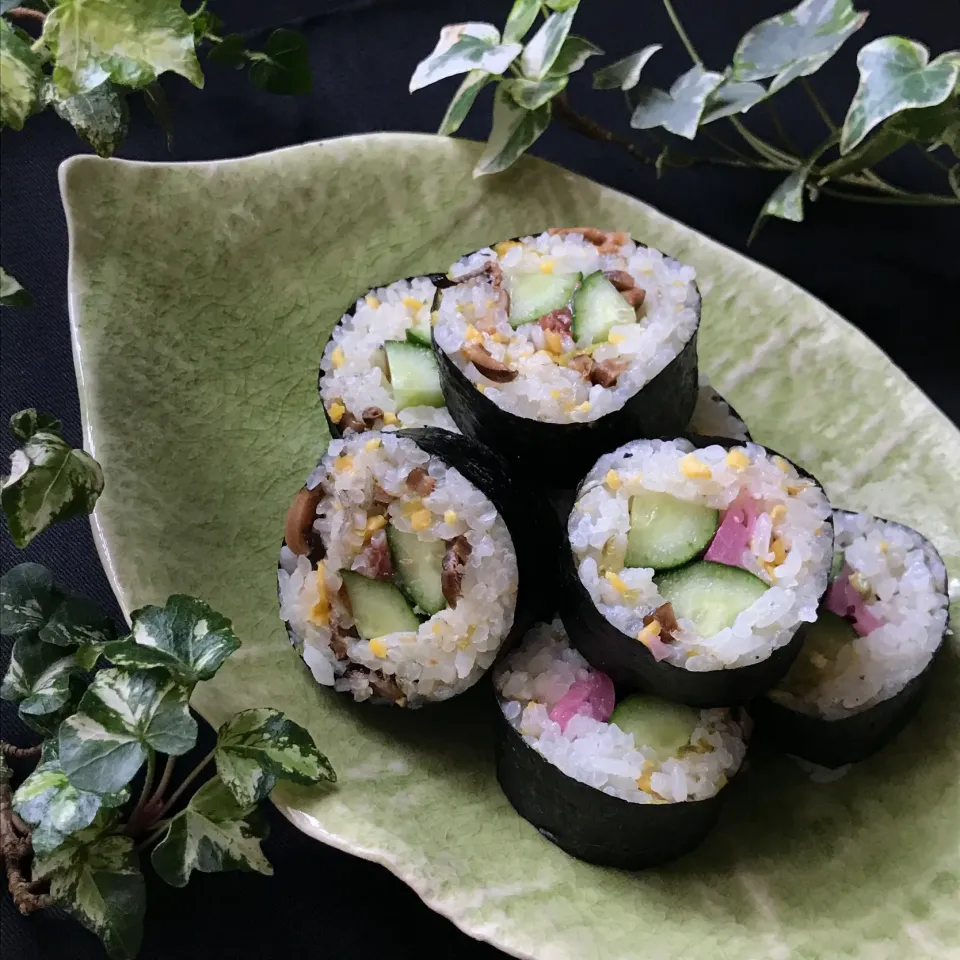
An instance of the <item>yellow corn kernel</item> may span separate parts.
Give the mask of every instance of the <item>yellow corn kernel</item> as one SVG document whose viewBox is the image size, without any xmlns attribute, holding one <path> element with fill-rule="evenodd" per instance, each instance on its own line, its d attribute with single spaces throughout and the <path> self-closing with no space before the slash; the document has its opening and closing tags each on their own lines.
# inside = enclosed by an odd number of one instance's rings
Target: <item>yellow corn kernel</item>
<svg viewBox="0 0 960 960">
<path fill-rule="evenodd" d="M 592 406 L 591 401 L 585 401 L 578 406 L 574 409 L 585 413 L 590 411 Z"/>
<path fill-rule="evenodd" d="M 365 442 L 365 450 L 369 451 L 373 451 L 377 449 L 381 446 L 381 439 L 378 437 L 374 437 Z"/>
<path fill-rule="evenodd" d="M 482 343 L 483 338 L 481 333 L 471 324 L 469 324 L 466 329 L 465 334 L 465 340 L 469 343 Z"/>
<path fill-rule="evenodd" d="M 550 257 L 542 257 L 539 266 L 541 272 L 545 274 L 552 274 L 555 267 L 555 260 Z"/>
<path fill-rule="evenodd" d="M 679 465 L 681 473 L 688 478 L 697 479 L 708 479 L 713 476 L 709 467 L 698 459 L 695 454 L 691 453 L 682 458 Z"/>
<path fill-rule="evenodd" d="M 889 545 L 887 541 L 883 540 L 878 544 L 879 548 L 882 553 L 886 553 L 889 549 Z"/>
<path fill-rule="evenodd" d="M 402 303 L 405 307 L 415 310 L 420 310 L 423 306 L 423 302 L 418 299 L 411 296 L 407 296 L 403 298 Z"/>
<path fill-rule="evenodd" d="M 560 335 L 557 331 L 547 330 L 544 335 L 544 337 L 547 348 L 550 352 L 558 355 L 562 353 L 562 340 Z"/>
<path fill-rule="evenodd" d="M 495 332 L 491 338 L 494 342 L 505 344 L 510 342 L 510 337 L 507 335 L 499 332 Z"/>
<path fill-rule="evenodd" d="M 365 298 L 366 305 L 372 309 L 376 309 L 380 306 L 380 302 L 378 298 L 371 294 L 368 294 Z"/>
<path fill-rule="evenodd" d="M 774 556 L 774 565 L 779 566 L 786 560 L 787 553 L 783 541 L 780 537 L 775 537 L 770 544 L 770 548 Z"/>
<path fill-rule="evenodd" d="M 777 579 L 776 566 L 773 562 L 764 561 L 761 565 L 767 574 L 773 579 Z"/>
<path fill-rule="evenodd" d="M 484 393 L 486 392 L 486 385 L 481 383 L 476 383 L 476 387 L 479 392 Z"/>
<path fill-rule="evenodd" d="M 743 451 L 734 449 L 730 451 L 725 458 L 725 462 L 731 467 L 738 470 L 742 470 L 749 466 L 750 460 Z"/>
<path fill-rule="evenodd" d="M 316 581 L 318 593 L 318 601 L 312 608 L 310 612 L 309 619 L 314 623 L 321 626 L 326 626 L 329 622 L 330 604 L 325 581 L 325 562 L 321 561 L 318 565 L 316 573 Z"/>
<path fill-rule="evenodd" d="M 550 392 L 551 399 L 556 400 L 560 399 L 561 395 L 560 391 L 556 389 L 552 389 Z"/>
<path fill-rule="evenodd" d="M 621 579 L 619 575 L 612 571 L 607 571 L 604 575 L 608 582 L 621 594 L 629 592 L 629 588 L 625 582 Z"/>
<path fill-rule="evenodd" d="M 620 477 L 616 470 L 610 468 L 605 477 L 605 482 L 609 489 L 615 491 L 619 489 L 621 485 Z"/>
<path fill-rule="evenodd" d="M 609 334 L 607 339 L 610 344 L 618 344 L 622 342 L 626 339 L 623 335 L 615 331 L 611 331 Z"/>
<path fill-rule="evenodd" d="M 335 401 L 330 407 L 328 411 L 331 420 L 335 423 L 339 423 L 346 411 L 345 406 L 339 402 Z"/>
<path fill-rule="evenodd" d="M 431 325 L 434 326 L 437 324 L 439 317 L 439 311 L 435 310 L 431 312 L 430 317 Z"/>
<path fill-rule="evenodd" d="M 641 774 L 636 781 L 639 789 L 644 792 L 658 796 L 653 789 L 651 783 L 651 774 L 654 772 L 651 765 L 646 764 Z"/>
<path fill-rule="evenodd" d="M 341 347 L 337 346 L 333 351 L 331 355 L 331 361 L 334 368 L 338 368 L 342 366 L 345 361 L 345 356 Z"/>
<path fill-rule="evenodd" d="M 513 247 L 521 245 L 516 241 L 508 240 L 496 244 L 493 248 L 498 257 L 503 257 L 507 251 Z"/>
<path fill-rule="evenodd" d="M 649 646 L 652 639 L 659 636 L 662 630 L 662 626 L 658 620 L 654 619 L 641 630 L 637 635 L 637 639 L 646 646 Z"/>
<path fill-rule="evenodd" d="M 771 521 L 776 522 L 782 519 L 786 516 L 786 507 L 782 504 L 777 504 L 771 509 L 770 514 Z"/>
<path fill-rule="evenodd" d="M 428 509 L 422 508 L 413 513 L 410 518 L 411 525 L 415 531 L 421 531 L 426 529 L 432 524 L 432 517 L 431 513 Z"/>
<path fill-rule="evenodd" d="M 378 658 L 386 658 L 388 649 L 386 643 L 380 638 L 373 638 L 368 643 L 370 651 Z"/>
<path fill-rule="evenodd" d="M 457 513 L 453 510 L 446 510 L 444 514 L 444 522 L 449 525 L 455 523 L 458 517 Z"/>
<path fill-rule="evenodd" d="M 386 516 L 378 515 L 369 518 L 366 523 L 365 527 L 365 531 L 367 534 L 371 534 L 385 527 L 387 523 Z"/>
<path fill-rule="evenodd" d="M 395 413 L 389 411 L 385 411 L 383 415 L 383 420 L 386 425 L 394 425 L 398 422 L 398 418 Z"/>
<path fill-rule="evenodd" d="M 786 488 L 786 492 L 791 496 L 796 496 L 804 490 L 808 488 L 810 484 L 804 483 L 800 483 L 795 485 L 788 485 Z"/>
<path fill-rule="evenodd" d="M 776 454 L 772 459 L 773 462 L 781 471 L 785 473 L 789 472 L 790 466 L 784 458 Z"/>
<path fill-rule="evenodd" d="M 339 457 L 335 460 L 333 465 L 335 470 L 343 472 L 353 470 L 353 458 L 349 455 L 344 455 Z"/>
</svg>

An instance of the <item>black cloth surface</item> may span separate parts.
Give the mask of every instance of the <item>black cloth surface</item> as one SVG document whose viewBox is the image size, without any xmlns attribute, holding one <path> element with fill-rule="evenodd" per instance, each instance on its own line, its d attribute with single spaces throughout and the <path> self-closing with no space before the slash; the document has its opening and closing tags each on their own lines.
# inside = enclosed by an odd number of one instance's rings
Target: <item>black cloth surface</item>
<svg viewBox="0 0 960 960">
<path fill-rule="evenodd" d="M 351 0 L 216 0 L 211 4 L 233 31 L 246 31 L 256 43 L 266 29 L 285 24 L 300 27 L 308 37 L 315 85 L 308 97 L 276 97 L 261 93 L 241 74 L 209 64 L 204 91 L 172 76 L 163 78 L 175 123 L 172 153 L 139 98 L 132 98 L 131 132 L 118 156 L 146 160 L 198 160 L 238 156 L 321 138 L 382 130 L 433 131 L 458 80 L 450 80 L 409 96 L 407 86 L 414 64 L 431 49 L 442 24 L 467 20 L 504 21 L 509 1 Z M 271 835 L 264 845 L 276 874 L 195 875 L 183 891 L 167 887 L 148 872 L 148 901 L 143 960 L 315 957 L 499 957 L 495 948 L 472 940 L 419 902 L 412 892 L 384 869 L 333 850 L 300 834 L 270 808 Z M 797 282 L 844 315 L 889 353 L 954 422 L 960 421 L 960 390 L 955 343 L 960 289 L 960 217 L 954 209 L 867 206 L 823 198 L 811 206 L 804 224 L 770 221 L 748 254 Z M 22 133 L 4 131 L 2 141 L 2 264 L 36 295 L 32 310 L 2 310 L 2 418 L 31 405 L 63 418 L 66 438 L 80 446 L 79 410 L 68 331 L 66 292 L 67 244 L 56 174 L 60 161 L 86 149 L 66 124 L 49 112 L 30 120 Z M 668 171 L 661 179 L 614 146 L 590 141 L 554 123 L 533 152 L 649 202 L 660 210 L 741 251 L 757 212 L 779 175 L 712 167 Z M 864 0 L 872 15 L 863 31 L 815 80 L 837 119 L 856 85 L 854 50 L 873 37 L 898 32 L 922 40 L 936 53 L 960 46 L 960 22 L 954 2 L 915 0 L 910 4 Z M 605 49 L 611 61 L 655 40 L 666 45 L 648 66 L 650 80 L 666 86 L 690 64 L 659 3 L 618 0 L 585 0 L 575 28 Z M 90 596 L 121 620 L 92 543 L 88 522 L 79 518 L 44 534 L 26 552 L 14 549 L 5 528 L 0 536 L 2 569 L 27 559 L 49 565 L 61 585 Z M 97 940 L 70 921 L 51 912 L 21 919 L 4 890 L 0 949 L 7 960 L 82 960 L 104 956 Z M 733 5 L 680 0 L 678 10 L 709 66 L 724 66 L 745 28 L 787 6 L 786 0 L 745 0 Z M 570 85 L 573 104 L 623 133 L 628 132 L 626 111 L 618 95 L 590 90 L 587 69 Z M 780 107 L 788 130 L 809 149 L 823 137 L 821 122 L 800 89 L 789 88 Z M 915 151 L 905 151 L 881 168 L 890 178 L 914 189 L 943 189 L 943 177 Z M 463 136 L 484 139 L 489 125 L 489 90 L 461 130 Z M 8 705 L 3 706 L 3 738 L 33 742 Z M 761 132 L 770 133 L 769 116 L 759 108 L 749 116 Z M 195 759 L 207 752 L 213 738 L 204 724 Z M 14 443 L 5 435 L 0 450 L 5 460 Z"/>
</svg>

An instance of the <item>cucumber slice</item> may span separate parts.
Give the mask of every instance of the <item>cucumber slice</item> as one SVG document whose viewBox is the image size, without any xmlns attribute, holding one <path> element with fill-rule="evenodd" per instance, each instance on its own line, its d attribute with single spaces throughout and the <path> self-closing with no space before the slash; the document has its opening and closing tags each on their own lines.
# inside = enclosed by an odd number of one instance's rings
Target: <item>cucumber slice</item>
<svg viewBox="0 0 960 960">
<path fill-rule="evenodd" d="M 660 593 L 667 602 L 671 603 L 676 617 L 693 621 L 699 634 L 706 639 L 733 624 L 738 614 L 747 608 L 766 592 L 768 585 L 750 572 L 738 567 L 704 561 L 694 563 L 666 573 L 655 579 Z"/>
<path fill-rule="evenodd" d="M 354 620 L 360 636 L 367 640 L 397 632 L 416 632 L 421 624 L 401 591 L 391 582 L 367 578 L 353 571 L 343 570 L 341 576 L 348 595 Z"/>
<path fill-rule="evenodd" d="M 514 276 L 509 282 L 510 305 L 509 322 L 515 328 L 526 323 L 534 322 L 547 313 L 568 305 L 582 276 L 579 272 L 571 274 L 527 274 Z"/>
<path fill-rule="evenodd" d="M 840 573 L 842 571 L 845 561 L 845 556 L 843 551 L 837 551 L 833 554 L 829 576 L 829 582 L 832 583 Z"/>
<path fill-rule="evenodd" d="M 825 670 L 836 661 L 842 649 L 857 639 L 858 633 L 849 621 L 827 610 L 821 610 L 816 621 L 807 628 L 801 652 L 790 668 L 780 687 L 792 693 L 802 696 L 816 689 L 822 681 Z"/>
<path fill-rule="evenodd" d="M 635 323 L 637 319 L 635 310 L 623 297 L 601 271 L 596 271 L 584 279 L 582 284 L 575 294 L 573 303 L 574 315 L 572 330 L 578 342 L 595 343 L 606 340 L 612 328 L 617 325 Z"/>
<path fill-rule="evenodd" d="M 432 327 L 429 318 L 425 320 L 419 320 L 412 325 L 406 332 L 406 337 L 409 342 L 429 347 L 432 345 Z"/>
<path fill-rule="evenodd" d="M 418 406 L 443 407 L 444 400 L 440 385 L 439 371 L 431 349 L 423 345 L 407 341 L 387 340 L 384 344 L 389 372 L 389 377 L 398 411 L 407 407 Z"/>
<path fill-rule="evenodd" d="M 443 558 L 447 548 L 442 540 L 429 542 L 421 540 L 416 533 L 402 531 L 391 525 L 387 526 L 386 533 L 399 585 L 404 592 L 424 613 L 432 615 L 448 605 L 442 591 L 441 577 Z"/>
<path fill-rule="evenodd" d="M 643 492 L 630 498 L 630 523 L 625 564 L 630 567 L 651 567 L 658 570 L 677 567 L 698 556 L 707 548 L 719 527 L 719 510 L 680 499 L 665 493 Z"/>
<path fill-rule="evenodd" d="M 677 756 L 678 752 L 690 743 L 690 739 L 700 720 L 700 711 L 684 705 L 670 702 L 654 696 L 635 694 L 627 697 L 616 706 L 608 722 L 616 724 L 623 732 L 633 734 L 636 748 L 647 747 L 653 750 L 661 761 Z"/>
</svg>

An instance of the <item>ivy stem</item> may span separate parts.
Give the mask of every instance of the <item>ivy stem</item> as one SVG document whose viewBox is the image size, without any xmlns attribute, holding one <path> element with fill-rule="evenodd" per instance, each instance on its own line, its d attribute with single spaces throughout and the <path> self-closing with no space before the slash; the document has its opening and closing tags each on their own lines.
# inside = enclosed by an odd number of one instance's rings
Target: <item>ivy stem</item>
<svg viewBox="0 0 960 960">
<path fill-rule="evenodd" d="M 20 747 L 5 741 L 0 741 L 0 752 L 4 756 L 16 759 L 23 759 L 35 757 L 39 757 L 42 749 L 42 744 L 38 744 L 30 747 Z"/>
<path fill-rule="evenodd" d="M 801 84 L 811 100 L 822 121 L 830 132 L 835 132 L 839 129 L 832 119 L 826 108 L 816 93 L 808 79 L 805 77 L 801 77 Z"/>
<path fill-rule="evenodd" d="M 169 784 L 175 764 L 175 757 L 168 756 L 159 782 L 150 800 L 150 804 L 154 806 L 159 805 L 162 801 L 163 796 Z"/>
<path fill-rule="evenodd" d="M 773 101 L 768 99 L 764 102 L 771 116 L 774 127 L 784 146 L 793 153 L 798 153 L 798 150 L 784 126 L 778 109 Z"/>
<path fill-rule="evenodd" d="M 23 17 L 37 19 L 40 23 L 44 23 L 46 19 L 46 14 L 40 11 L 27 7 L 22 7 L 18 6 L 13 8 L 8 11 L 8 15 L 12 17 Z"/>
<path fill-rule="evenodd" d="M 673 7 L 671 0 L 662 0 L 665 9 L 684 47 L 694 63 L 702 68 L 704 67 L 704 63 L 697 52 L 693 45 Z"/>
<path fill-rule="evenodd" d="M 170 825 L 170 820 L 165 819 L 157 822 L 148 836 L 135 847 L 135 853 L 140 853 L 153 844 Z"/>
<path fill-rule="evenodd" d="M 174 805 L 187 788 L 202 771 L 213 758 L 216 752 L 215 746 L 185 778 L 178 787 L 160 809 L 157 816 L 162 818 Z"/>
<path fill-rule="evenodd" d="M 156 760 L 155 750 L 150 749 L 147 759 L 147 767 L 141 792 L 137 802 L 128 819 L 128 825 L 135 827 L 140 817 L 142 811 L 151 795 L 155 772 Z"/>
<path fill-rule="evenodd" d="M 823 186 L 818 189 L 823 194 L 854 202 L 879 205 L 922 206 L 960 206 L 960 198 L 944 196 L 933 194 L 907 193 L 900 195 L 882 195 L 856 194 L 828 186 Z"/>
<path fill-rule="evenodd" d="M 567 94 L 564 92 L 557 95 L 553 100 L 553 104 L 559 119 L 577 132 L 593 140 L 618 144 L 628 151 L 636 160 L 647 165 L 652 165 L 654 160 L 628 139 L 605 128 L 589 118 L 579 113 L 571 106 Z"/>
</svg>

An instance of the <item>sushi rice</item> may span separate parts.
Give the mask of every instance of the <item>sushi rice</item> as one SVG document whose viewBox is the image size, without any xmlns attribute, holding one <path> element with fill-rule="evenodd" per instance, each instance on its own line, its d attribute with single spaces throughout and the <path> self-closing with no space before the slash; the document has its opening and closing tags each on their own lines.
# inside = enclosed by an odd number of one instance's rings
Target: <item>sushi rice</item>
<svg viewBox="0 0 960 960">
<path fill-rule="evenodd" d="M 631 494 L 654 490 L 723 511 L 745 490 L 759 503 L 755 530 L 739 564 L 769 585 L 769 589 L 736 617 L 734 624 L 709 637 L 699 636 L 692 622 L 680 617 L 664 659 L 694 672 L 732 668 L 759 662 L 790 641 L 801 623 L 815 621 L 818 603 L 826 587 L 832 553 L 831 508 L 821 488 L 786 460 L 751 442 L 726 448 L 716 444 L 697 450 L 688 440 L 636 440 L 600 458 L 585 478 L 568 520 L 568 535 L 578 575 L 600 613 L 623 634 L 643 640 L 644 619 L 665 602 L 654 581 L 654 569 L 622 566 L 630 524 L 629 505 Z"/>
<path fill-rule="evenodd" d="M 560 620 L 533 628 L 518 650 L 514 651 L 494 673 L 494 682 L 504 716 L 529 745 L 568 776 L 613 796 L 638 804 L 701 800 L 714 796 L 738 770 L 746 753 L 744 721 L 737 722 L 729 709 L 711 709 L 700 711 L 700 721 L 691 736 L 689 747 L 682 748 L 679 755 L 662 761 L 650 747 L 635 743 L 633 734 L 623 732 L 615 723 L 599 721 L 588 715 L 573 716 L 563 729 L 548 717 L 551 709 L 576 681 L 586 679 L 593 669 L 570 644 Z"/>
</svg>

